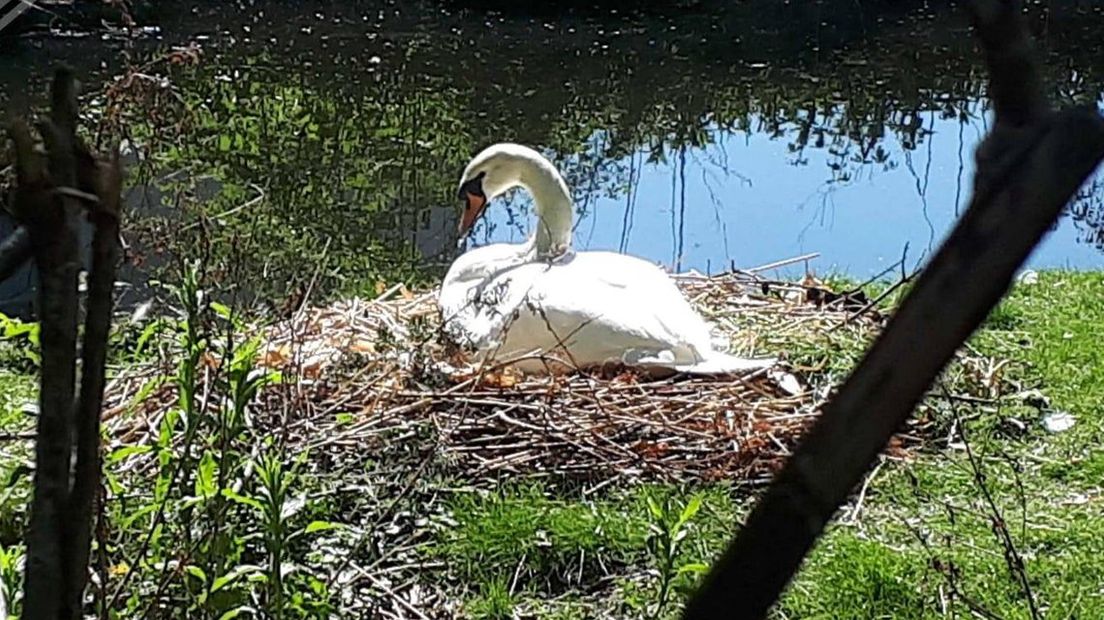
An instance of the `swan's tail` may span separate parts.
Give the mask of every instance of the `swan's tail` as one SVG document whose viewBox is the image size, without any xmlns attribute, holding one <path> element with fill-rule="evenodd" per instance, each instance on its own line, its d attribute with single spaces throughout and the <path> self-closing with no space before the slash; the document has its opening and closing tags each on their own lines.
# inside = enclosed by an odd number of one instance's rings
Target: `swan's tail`
<svg viewBox="0 0 1104 620">
<path fill-rule="evenodd" d="M 703 358 L 698 354 L 687 354 L 685 357 L 698 358 L 694 361 L 684 360 L 677 360 L 676 356 L 670 349 L 657 352 L 649 351 L 631 350 L 622 355 L 622 362 L 631 366 L 691 374 L 705 375 L 744 374 L 753 371 L 772 368 L 777 362 L 777 358 L 765 358 L 755 359 L 743 358 L 714 350 L 709 352 L 708 356 Z"/>
<path fill-rule="evenodd" d="M 745 374 L 757 371 L 765 371 L 765 376 L 784 392 L 794 396 L 802 394 L 805 390 L 797 377 L 781 368 L 776 366 L 777 358 L 765 358 L 755 359 L 743 358 L 720 352 L 713 352 L 711 356 L 703 361 L 676 367 L 680 371 L 688 374 L 705 375 L 722 375 Z"/>
<path fill-rule="evenodd" d="M 696 362 L 684 364 L 677 364 L 673 366 L 678 371 L 690 374 L 707 375 L 730 374 L 741 374 L 753 371 L 771 368 L 778 362 L 777 358 L 762 358 L 756 359 L 740 357 L 721 352 L 713 351 L 706 359 Z"/>
</svg>

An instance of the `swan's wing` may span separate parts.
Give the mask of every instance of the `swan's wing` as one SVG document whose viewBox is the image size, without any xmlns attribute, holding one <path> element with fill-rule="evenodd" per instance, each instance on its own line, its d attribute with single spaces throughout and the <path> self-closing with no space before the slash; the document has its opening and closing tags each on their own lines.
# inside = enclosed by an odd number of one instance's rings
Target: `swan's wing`
<svg viewBox="0 0 1104 620">
<path fill-rule="evenodd" d="M 468 299 L 475 288 L 493 279 L 500 273 L 523 262 L 524 258 L 516 245 L 506 244 L 492 244 L 468 252 L 460 256 L 451 264 L 438 293 L 438 303 L 443 315 L 455 314 L 468 303 Z"/>
<path fill-rule="evenodd" d="M 530 297 L 550 314 L 564 318 L 563 322 L 579 326 L 585 322 L 587 331 L 600 337 L 604 334 L 626 334 L 643 343 L 685 344 L 691 347 L 709 347 L 709 327 L 694 310 L 670 277 L 660 267 L 634 257 L 608 252 L 582 252 L 565 264 L 547 267 L 546 274 L 536 279 Z"/>
<path fill-rule="evenodd" d="M 709 326 L 694 309 L 668 274 L 657 266 L 632 256 L 605 252 L 586 252 L 573 255 L 569 260 L 550 264 L 519 260 L 507 265 L 489 252 L 468 263 L 453 265 L 440 294 L 441 311 L 455 339 L 505 359 L 538 350 L 548 352 L 565 351 L 571 362 L 588 365 L 616 358 L 634 365 L 659 367 L 701 374 L 740 372 L 770 365 L 774 360 L 747 360 L 712 350 Z"/>
<path fill-rule="evenodd" d="M 493 346 L 511 324 L 537 273 L 534 265 L 525 261 L 515 245 L 497 244 L 477 249 L 462 256 L 454 262 L 444 280 L 438 295 L 438 304 L 445 330 L 458 343 L 479 349 Z"/>
<path fill-rule="evenodd" d="M 548 324 L 558 327 L 561 334 L 570 329 L 576 330 L 568 346 L 600 359 L 604 355 L 638 366 L 672 369 L 693 374 L 721 374 L 740 373 L 774 366 L 776 360 L 742 358 L 713 349 L 709 325 L 693 307 L 670 276 L 657 266 L 632 256 L 603 252 L 580 253 L 571 263 L 549 269 L 546 275 L 535 280 L 531 297 L 542 303 Z"/>
</svg>

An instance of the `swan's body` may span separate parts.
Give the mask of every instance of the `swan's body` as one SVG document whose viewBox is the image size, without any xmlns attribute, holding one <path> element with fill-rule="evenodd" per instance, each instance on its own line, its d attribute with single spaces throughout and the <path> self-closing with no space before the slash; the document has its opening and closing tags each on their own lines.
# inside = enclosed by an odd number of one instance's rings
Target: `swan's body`
<svg viewBox="0 0 1104 620">
<path fill-rule="evenodd" d="M 730 373 L 769 366 L 774 360 L 745 360 L 713 349 L 709 326 L 683 296 L 673 281 L 660 267 L 638 258 L 611 252 L 577 252 L 571 248 L 572 204 L 565 184 L 551 163 L 530 148 L 500 143 L 481 152 L 465 170 L 460 192 L 470 201 L 460 227 L 464 233 L 481 214 L 486 202 L 511 187 L 521 185 L 533 195 L 537 224 L 533 234 L 525 244 L 494 244 L 467 252 L 454 261 L 445 277 L 439 296 L 439 305 L 447 331 L 461 344 L 475 351 L 480 359 L 492 358 L 531 373 L 616 362 L 653 369 L 701 373 Z"/>
</svg>

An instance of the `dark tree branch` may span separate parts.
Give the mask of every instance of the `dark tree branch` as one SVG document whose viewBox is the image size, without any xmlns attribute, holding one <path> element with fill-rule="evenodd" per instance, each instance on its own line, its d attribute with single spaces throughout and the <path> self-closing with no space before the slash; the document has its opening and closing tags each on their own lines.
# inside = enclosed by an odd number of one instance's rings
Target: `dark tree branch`
<svg viewBox="0 0 1104 620">
<path fill-rule="evenodd" d="M 95 228 L 92 243 L 92 269 L 89 280 L 89 296 L 84 335 L 80 395 L 76 413 L 76 459 L 73 486 L 69 499 L 69 518 L 66 523 L 66 538 L 68 542 L 63 558 L 66 571 L 66 592 L 62 617 L 77 620 L 81 617 L 83 593 L 87 582 L 93 503 L 101 482 L 100 437 L 100 419 L 105 381 L 105 366 L 113 303 L 113 293 L 116 270 L 119 259 L 119 213 L 122 177 L 117 149 L 110 163 L 99 163 L 83 148 L 79 151 L 81 190 L 96 196 L 99 202 L 89 206 L 90 218 Z"/>
<path fill-rule="evenodd" d="M 34 174 L 35 160 L 28 131 L 18 126 L 13 131 L 20 182 L 25 178 L 32 183 L 26 188 L 18 188 L 16 214 L 24 217 L 30 231 L 33 250 L 39 273 L 40 343 L 42 351 L 40 403 L 37 431 L 34 489 L 28 533 L 24 605 L 24 618 L 56 618 L 60 607 L 59 578 L 62 574 L 63 521 L 68 499 L 71 450 L 71 419 L 73 414 L 77 325 L 77 284 L 79 268 L 76 227 L 77 203 L 53 190 L 59 187 L 74 187 L 77 177 L 74 153 L 76 108 L 75 86 L 70 71 L 58 70 L 52 85 L 52 122 L 40 126 L 48 153 L 49 180 L 24 174 Z"/>
<path fill-rule="evenodd" d="M 753 511 L 742 530 L 712 570 L 682 616 L 688 620 L 764 618 L 827 523 L 957 349 L 966 340 L 1006 292 L 1014 274 L 1104 154 L 1104 119 L 1090 110 L 1048 114 L 1030 44 L 1019 15 L 1019 3 L 1011 0 L 983 0 L 976 2 L 975 23 L 988 60 L 997 124 L 977 153 L 978 169 L 971 205 L 882 334 L 843 386 Z"/>
<path fill-rule="evenodd" d="M 32 258 L 32 251 L 30 235 L 25 227 L 18 227 L 8 236 L 0 242 L 0 282 L 8 278 Z"/>
<path fill-rule="evenodd" d="M 990 78 L 988 94 L 994 105 L 998 122 L 1010 127 L 1030 125 L 1042 119 L 1048 112 L 1049 107 L 1045 98 L 1042 79 L 1037 67 L 1032 42 L 1020 13 L 1020 2 L 1016 0 L 973 0 L 967 3 L 975 28 L 975 32 L 981 43 Z"/>
<path fill-rule="evenodd" d="M 38 268 L 42 359 L 34 494 L 27 536 L 24 618 L 76 620 L 82 617 L 83 595 L 87 580 L 94 499 L 101 487 L 100 422 L 116 266 L 119 260 L 119 216 L 122 176 L 117 151 L 110 162 L 100 162 L 76 137 L 77 106 L 75 80 L 67 69 L 59 69 L 51 89 L 51 120 L 39 126 L 47 155 L 45 160 L 36 152 L 30 131 L 23 123 L 13 123 L 10 132 L 15 147 L 17 184 L 13 212 L 23 225 L 3 247 L 12 247 L 11 262 L 16 263 L 18 245 L 27 242 Z M 77 227 L 79 214 L 86 213 L 94 226 L 89 298 L 82 352 L 82 372 L 79 402 L 75 403 L 79 260 Z M 75 440 L 75 468 L 71 465 Z"/>
</svg>

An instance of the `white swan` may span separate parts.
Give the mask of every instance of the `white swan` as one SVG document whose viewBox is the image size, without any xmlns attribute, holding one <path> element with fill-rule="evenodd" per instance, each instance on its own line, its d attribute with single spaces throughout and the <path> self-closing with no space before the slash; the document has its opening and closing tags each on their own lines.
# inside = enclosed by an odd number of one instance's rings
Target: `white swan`
<svg viewBox="0 0 1104 620">
<path fill-rule="evenodd" d="M 670 277 L 656 265 L 629 255 L 598 251 L 575 252 L 572 246 L 573 205 L 567 186 L 553 164 L 531 148 L 503 142 L 484 149 L 468 164 L 460 181 L 459 197 L 466 202 L 459 229 L 462 238 L 483 213 L 488 202 L 513 187 L 523 187 L 533 196 L 536 224 L 529 240 L 522 244 L 494 244 L 468 251 L 453 262 L 443 282 L 438 301 L 446 330 L 454 339 L 477 353 L 477 358 L 509 363 L 528 374 L 618 362 L 655 371 L 677 371 L 698 374 L 732 373 L 771 366 L 775 360 L 747 360 L 714 350 L 708 325 L 692 307 Z"/>
</svg>

